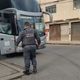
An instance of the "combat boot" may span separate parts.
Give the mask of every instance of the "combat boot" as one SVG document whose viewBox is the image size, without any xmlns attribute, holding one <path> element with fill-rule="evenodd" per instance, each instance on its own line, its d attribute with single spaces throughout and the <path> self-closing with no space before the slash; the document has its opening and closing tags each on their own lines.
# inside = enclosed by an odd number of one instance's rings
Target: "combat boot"
<svg viewBox="0 0 80 80">
<path fill-rule="evenodd" d="M 26 75 L 30 75 L 32 73 L 28 70 L 26 70 L 22 72 Z"/>
<path fill-rule="evenodd" d="M 33 72 L 34 74 L 37 73 L 37 67 L 35 65 L 33 68 Z"/>
</svg>

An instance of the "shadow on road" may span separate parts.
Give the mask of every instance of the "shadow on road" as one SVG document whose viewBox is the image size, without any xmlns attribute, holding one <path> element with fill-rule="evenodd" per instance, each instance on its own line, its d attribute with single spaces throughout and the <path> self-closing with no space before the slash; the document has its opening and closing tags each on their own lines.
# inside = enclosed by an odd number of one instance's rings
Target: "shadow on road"
<svg viewBox="0 0 80 80">
<path fill-rule="evenodd" d="M 10 58 L 21 57 L 23 56 L 23 53 L 13 53 L 11 54 L 1 55 L 0 58 L 0 60 L 9 59 Z"/>
<path fill-rule="evenodd" d="M 10 53 L 12 54 L 0 55 L 0 60 L 8 59 L 18 57 L 22 57 L 23 55 L 23 53 Z M 44 54 L 37 51 L 36 54 L 39 55 Z"/>
</svg>

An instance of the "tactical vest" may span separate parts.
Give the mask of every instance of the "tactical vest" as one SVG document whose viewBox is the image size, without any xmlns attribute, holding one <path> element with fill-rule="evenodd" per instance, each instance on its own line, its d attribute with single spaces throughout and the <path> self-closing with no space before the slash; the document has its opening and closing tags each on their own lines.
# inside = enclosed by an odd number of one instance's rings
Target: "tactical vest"
<svg viewBox="0 0 80 80">
<path fill-rule="evenodd" d="M 36 45 L 34 33 L 34 29 L 27 29 L 25 30 L 24 30 L 22 42 L 22 45 L 23 47 L 27 45 Z"/>
</svg>

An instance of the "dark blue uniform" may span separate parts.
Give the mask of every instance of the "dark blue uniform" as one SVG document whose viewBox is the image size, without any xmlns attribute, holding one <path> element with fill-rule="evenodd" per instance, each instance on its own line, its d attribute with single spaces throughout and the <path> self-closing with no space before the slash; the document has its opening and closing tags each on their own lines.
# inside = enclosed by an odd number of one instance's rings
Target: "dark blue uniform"
<svg viewBox="0 0 80 80">
<path fill-rule="evenodd" d="M 24 54 L 25 68 L 25 70 L 29 70 L 30 66 L 30 60 L 32 62 L 33 68 L 34 69 L 36 69 L 37 65 L 36 56 L 36 41 L 34 40 L 37 40 L 39 46 L 40 44 L 40 38 L 36 30 L 35 30 L 31 28 L 27 29 L 26 29 L 22 32 L 20 34 L 18 38 L 16 44 L 18 45 L 22 40 L 22 45 Z"/>
</svg>

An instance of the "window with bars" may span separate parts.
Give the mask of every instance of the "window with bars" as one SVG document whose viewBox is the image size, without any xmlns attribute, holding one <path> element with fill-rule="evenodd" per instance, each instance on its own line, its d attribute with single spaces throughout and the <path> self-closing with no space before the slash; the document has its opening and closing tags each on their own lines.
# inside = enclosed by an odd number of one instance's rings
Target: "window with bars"
<svg viewBox="0 0 80 80">
<path fill-rule="evenodd" d="M 73 0 L 73 5 L 74 9 L 80 9 L 80 0 Z"/>
<path fill-rule="evenodd" d="M 50 5 L 52 6 L 47 6 L 46 8 L 46 12 L 55 13 L 56 13 L 56 5 Z"/>
</svg>

